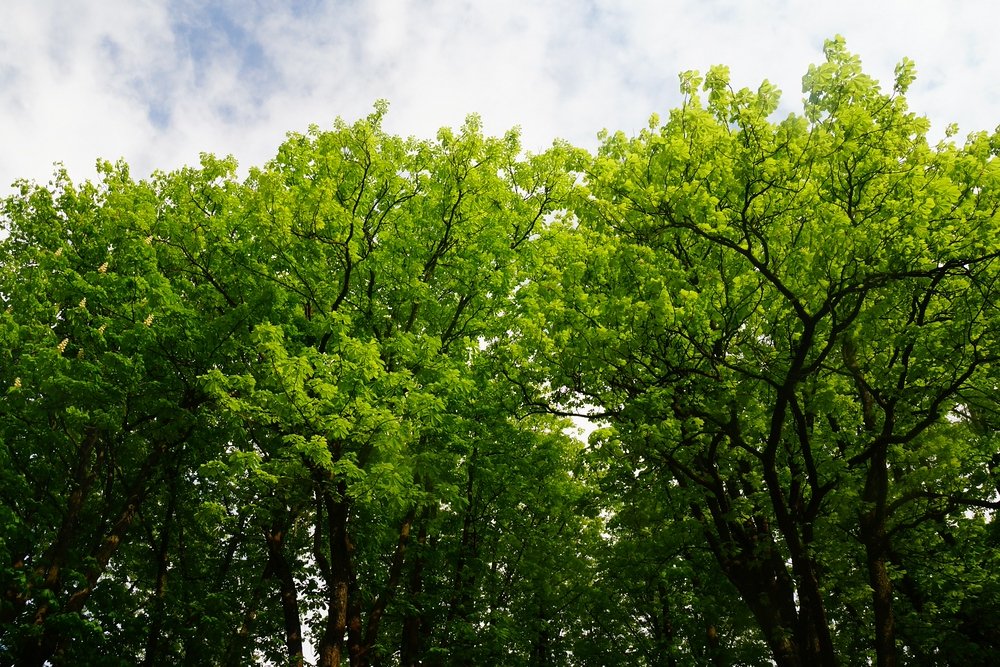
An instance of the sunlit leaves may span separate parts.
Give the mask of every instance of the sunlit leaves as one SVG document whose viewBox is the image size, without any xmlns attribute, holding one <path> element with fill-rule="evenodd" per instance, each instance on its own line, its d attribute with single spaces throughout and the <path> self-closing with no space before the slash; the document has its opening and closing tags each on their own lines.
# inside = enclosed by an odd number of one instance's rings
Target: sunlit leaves
<svg viewBox="0 0 1000 667">
<path fill-rule="evenodd" d="M 804 79 L 805 114 L 776 121 L 777 93 L 767 82 L 756 91 L 732 89 L 726 67 L 681 75 L 682 107 L 633 138 L 607 132 L 573 199 L 572 216 L 548 229 L 541 242 L 546 262 L 533 281 L 517 292 L 524 316 L 515 343 L 531 355 L 523 367 L 540 376 L 538 400 L 569 410 L 604 414 L 614 427 L 621 458 L 619 473 L 626 488 L 649 474 L 676 488 L 673 511 L 686 507 L 702 524 L 708 545 L 752 608 L 760 595 L 776 595 L 757 616 L 765 631 L 773 609 L 801 607 L 783 626 L 802 628 L 802 618 L 828 607 L 841 634 L 832 641 L 855 647 L 848 620 L 865 591 L 862 549 L 834 565 L 843 535 L 851 535 L 884 564 L 894 557 L 886 546 L 938 515 L 960 522 L 961 496 L 973 506 L 990 495 L 989 489 L 970 483 L 992 450 L 982 438 L 969 438 L 950 411 L 987 378 L 996 323 L 996 164 L 987 135 L 972 136 L 964 147 L 927 145 L 928 122 L 909 111 L 903 95 L 913 79 L 913 63 L 901 62 L 892 94 L 884 93 L 838 36 L 825 45 L 826 62 L 812 67 Z M 786 561 L 792 586 L 784 592 L 755 593 L 760 570 Z M 826 567 L 838 573 L 824 593 L 814 583 Z M 815 631 L 821 644 L 829 625 L 820 620 Z M 749 557 L 758 574 L 739 573 Z M 954 455 L 937 450 L 943 436 Z"/>
<path fill-rule="evenodd" d="M 233 159 L 202 155 L 198 165 L 135 183 L 124 164 L 101 163 L 99 182 L 75 184 L 60 170 L 46 188 L 26 183 L 2 204 L 6 236 L 0 244 L 0 574 L 3 659 L 79 658 L 84 645 L 106 658 L 207 664 L 298 661 L 301 629 L 326 652 L 355 660 L 500 664 L 752 664 L 798 651 L 799 663 L 818 664 L 836 654 L 872 658 L 871 627 L 885 628 L 885 612 L 870 613 L 872 590 L 890 591 L 906 656 L 933 664 L 940 646 L 966 657 L 994 640 L 977 619 L 995 607 L 996 375 L 1000 184 L 997 135 L 977 133 L 928 145 L 928 122 L 906 107 L 914 64 L 901 61 L 890 93 L 878 85 L 838 37 L 804 79 L 804 112 L 778 119 L 779 91 L 770 84 L 735 90 L 726 67 L 681 74 L 682 105 L 633 136 L 605 131 L 595 155 L 558 142 L 539 156 L 522 154 L 517 131 L 488 137 L 478 116 L 425 140 L 386 133 L 384 102 L 365 119 L 289 134 L 273 160 L 241 176 Z M 598 427 L 586 447 L 565 434 L 569 424 L 550 413 L 590 416 Z"/>
</svg>

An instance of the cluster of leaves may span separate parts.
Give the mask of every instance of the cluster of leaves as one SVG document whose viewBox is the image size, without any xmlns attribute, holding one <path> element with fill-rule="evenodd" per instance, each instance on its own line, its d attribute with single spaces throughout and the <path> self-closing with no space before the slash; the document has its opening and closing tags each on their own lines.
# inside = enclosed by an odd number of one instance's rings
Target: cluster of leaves
<svg viewBox="0 0 1000 667">
<path fill-rule="evenodd" d="M 776 122 L 777 90 L 732 90 L 725 67 L 681 76 L 684 105 L 634 137 L 605 133 L 596 156 L 560 143 L 541 155 L 523 155 L 516 135 L 484 137 L 477 117 L 426 142 L 383 132 L 384 104 L 364 120 L 289 136 L 274 160 L 239 179 L 233 160 L 203 156 L 201 165 L 135 182 L 124 164 L 101 164 L 101 181 L 77 186 L 61 171 L 47 187 L 26 183 L 2 204 L 6 237 L 0 243 L 0 387 L 0 662 L 7 664 L 133 664 L 506 665 L 947 663 L 988 664 L 1000 654 L 1000 639 L 988 621 L 1000 605 L 996 408 L 1000 240 L 1000 134 L 928 145 L 926 122 L 905 107 L 913 66 L 901 63 L 892 93 L 883 92 L 838 39 L 805 78 L 805 112 Z M 586 447 L 566 429 L 574 413 L 598 422 Z"/>
</svg>

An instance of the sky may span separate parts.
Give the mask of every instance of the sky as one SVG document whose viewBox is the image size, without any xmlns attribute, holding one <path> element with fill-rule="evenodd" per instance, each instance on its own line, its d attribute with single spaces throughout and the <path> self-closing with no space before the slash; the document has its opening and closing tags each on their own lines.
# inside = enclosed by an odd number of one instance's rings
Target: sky
<svg viewBox="0 0 1000 667">
<path fill-rule="evenodd" d="M 75 182 L 94 177 L 96 159 L 127 160 L 136 178 L 197 163 L 201 152 L 235 156 L 243 168 L 267 162 L 289 131 L 305 131 L 311 123 L 328 128 L 338 116 L 350 122 L 369 113 L 378 98 L 390 102 L 385 128 L 398 135 L 431 138 L 441 126 L 458 126 L 469 113 L 481 114 L 487 132 L 499 134 L 519 125 L 526 150 L 541 151 L 558 138 L 592 149 L 601 128 L 636 133 L 653 113 L 664 115 L 679 103 L 678 73 L 728 64 L 735 85 L 756 88 L 765 78 L 782 89 L 784 114 L 801 108 L 801 79 L 810 64 L 821 62 L 823 41 L 839 33 L 862 59 L 867 72 L 891 88 L 893 66 L 904 56 L 916 61 L 918 76 L 908 95 L 911 108 L 929 117 L 938 135 L 953 121 L 965 132 L 994 129 L 1000 122 L 1000 4 L 987 0 L 616 0 L 220 0 L 3 0 L 0 9 L 0 196 L 12 192 L 11 184 L 20 177 L 46 184 L 59 161 Z"/>
</svg>

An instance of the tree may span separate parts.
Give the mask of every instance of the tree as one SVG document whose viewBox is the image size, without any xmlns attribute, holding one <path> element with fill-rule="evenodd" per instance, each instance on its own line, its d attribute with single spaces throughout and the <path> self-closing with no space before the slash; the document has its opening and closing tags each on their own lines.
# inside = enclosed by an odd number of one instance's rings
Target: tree
<svg viewBox="0 0 1000 667">
<path fill-rule="evenodd" d="M 894 91 L 884 94 L 837 38 L 826 44 L 827 61 L 804 77 L 805 113 L 772 123 L 779 93 L 765 82 L 757 92 L 730 89 L 726 68 L 713 68 L 704 81 L 708 105 L 698 97 L 703 81 L 695 72 L 682 75 L 683 106 L 633 139 L 607 133 L 597 156 L 583 166 L 578 198 L 565 222 L 546 230 L 549 262 L 518 294 L 524 316 L 510 343 L 513 357 L 530 358 L 521 382 L 540 408 L 583 413 L 609 420 L 638 476 L 654 473 L 670 490 L 676 513 L 696 518 L 719 569 L 739 591 L 778 665 L 836 664 L 840 655 L 869 653 L 880 666 L 896 664 L 900 655 L 896 615 L 900 546 L 924 533 L 931 516 L 964 525 L 968 508 L 995 506 L 984 466 L 992 454 L 993 439 L 970 434 L 961 410 L 986 388 L 983 381 L 996 359 L 998 138 L 974 134 L 961 149 L 950 142 L 928 146 L 926 121 L 907 111 L 904 94 L 914 75 L 909 61 L 898 66 Z"/>
<path fill-rule="evenodd" d="M 477 118 L 471 118 L 459 133 L 443 129 L 436 142 L 405 141 L 381 131 L 383 108 L 352 126 L 339 122 L 332 131 L 290 136 L 268 168 L 253 171 L 238 200 L 211 197 L 202 205 L 209 242 L 195 248 L 183 239 L 165 241 L 188 258 L 191 276 L 239 308 L 249 296 L 266 304 L 248 328 L 242 353 L 205 376 L 206 388 L 237 430 L 230 456 L 202 468 L 221 482 L 243 488 L 239 510 L 267 543 L 266 571 L 278 580 L 289 660 L 301 663 L 303 624 L 310 626 L 321 665 L 370 664 L 384 651 L 384 622 L 403 586 L 403 573 L 409 568 L 412 588 L 422 587 L 411 565 L 414 532 L 427 532 L 430 513 L 462 500 L 451 471 L 474 465 L 474 457 L 441 424 L 458 424 L 475 383 L 472 363 L 484 341 L 497 335 L 501 312 L 520 279 L 521 248 L 553 206 L 568 177 L 550 155 L 522 162 L 516 134 L 493 140 L 482 137 Z M 319 578 L 302 580 L 304 564 L 315 563 Z"/>
<path fill-rule="evenodd" d="M 152 587 L 126 587 L 126 577 L 104 586 L 100 597 L 113 605 L 98 611 L 91 606 L 97 584 L 111 573 L 132 530 L 155 515 L 163 522 L 158 539 L 165 549 L 179 494 L 174 478 L 223 445 L 201 411 L 207 400 L 197 377 L 218 361 L 217 348 L 205 343 L 213 327 L 191 331 L 192 312 L 161 269 L 151 235 L 158 206 L 151 186 L 132 182 L 124 165 L 101 164 L 102 183 L 76 188 L 61 171 L 50 188 L 21 184 L 20 194 L 3 202 L 8 234 L 2 245 L 2 275 L 5 401 L 0 411 L 0 440 L 4 465 L 2 611 L 4 658 L 24 665 L 41 664 L 57 655 L 64 662 L 114 650 L 115 632 Z"/>
</svg>

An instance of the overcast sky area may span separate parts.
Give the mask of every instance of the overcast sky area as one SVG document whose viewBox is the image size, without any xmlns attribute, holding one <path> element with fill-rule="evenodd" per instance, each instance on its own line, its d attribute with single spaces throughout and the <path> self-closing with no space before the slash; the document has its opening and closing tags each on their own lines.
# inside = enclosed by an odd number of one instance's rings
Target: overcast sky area
<svg viewBox="0 0 1000 667">
<path fill-rule="evenodd" d="M 497 134 L 520 125 L 527 150 L 543 150 L 557 137 L 592 149 L 601 128 L 636 133 L 654 111 L 663 115 L 678 104 L 678 72 L 728 64 L 735 85 L 756 88 L 765 77 L 783 90 L 782 114 L 801 108 L 801 78 L 810 63 L 821 62 L 824 39 L 841 33 L 872 75 L 891 88 L 893 67 L 904 55 L 916 61 L 918 77 L 909 94 L 910 107 L 930 118 L 938 136 L 949 122 L 958 122 L 962 133 L 994 129 L 1000 122 L 1000 4 L 986 0 L 841 0 L 822 2 L 783 0 L 479 0 L 293 0 L 286 2 L 163 0 L 3 0 L 0 9 L 0 195 L 19 177 L 47 183 L 55 162 L 63 162 L 76 182 L 93 177 L 96 158 L 126 159 L 135 177 L 197 163 L 199 152 L 235 155 L 243 167 L 266 163 L 288 131 L 305 131 L 311 122 L 329 128 L 337 115 L 350 122 L 369 113 L 376 99 L 389 100 L 388 131 L 430 139 L 439 127 L 460 125 L 467 113 L 481 113 L 487 132 Z"/>
</svg>

